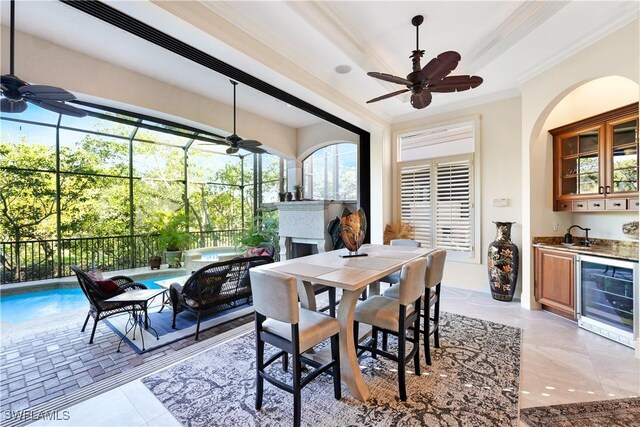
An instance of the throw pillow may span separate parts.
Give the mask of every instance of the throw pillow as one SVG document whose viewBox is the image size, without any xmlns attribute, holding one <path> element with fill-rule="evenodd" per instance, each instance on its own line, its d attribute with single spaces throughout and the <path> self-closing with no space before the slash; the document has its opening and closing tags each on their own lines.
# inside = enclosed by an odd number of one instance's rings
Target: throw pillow
<svg viewBox="0 0 640 427">
<path fill-rule="evenodd" d="M 268 250 L 264 248 L 252 248 L 248 255 L 251 256 L 269 256 Z"/>
<path fill-rule="evenodd" d="M 87 272 L 87 275 L 91 280 L 96 281 L 100 281 L 104 280 L 104 278 L 102 272 L 98 269 L 96 270 L 94 270 Z"/>
<path fill-rule="evenodd" d="M 111 280 L 98 280 L 100 281 L 96 281 L 96 283 L 102 292 L 106 293 L 107 294 L 113 294 L 118 293 L 120 289 L 118 285 L 115 281 Z"/>
</svg>

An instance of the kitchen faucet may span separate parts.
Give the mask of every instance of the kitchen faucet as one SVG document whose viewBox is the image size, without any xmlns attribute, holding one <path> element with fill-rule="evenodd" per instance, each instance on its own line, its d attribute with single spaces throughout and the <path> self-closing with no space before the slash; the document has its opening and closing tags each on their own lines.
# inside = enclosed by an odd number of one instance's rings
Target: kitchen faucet
<svg viewBox="0 0 640 427">
<path fill-rule="evenodd" d="M 585 231 L 585 235 L 584 246 L 588 247 L 590 243 L 589 240 L 588 233 L 590 229 L 591 228 L 584 228 L 578 225 L 571 225 L 567 230 L 567 232 L 564 237 L 564 243 L 573 243 L 572 240 L 571 230 L 575 227 L 576 227 L 584 231 Z"/>
</svg>

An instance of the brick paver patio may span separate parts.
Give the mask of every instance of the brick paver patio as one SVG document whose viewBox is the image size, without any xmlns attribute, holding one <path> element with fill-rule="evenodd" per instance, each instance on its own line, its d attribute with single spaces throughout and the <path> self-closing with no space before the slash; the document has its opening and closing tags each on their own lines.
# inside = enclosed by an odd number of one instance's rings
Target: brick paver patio
<svg viewBox="0 0 640 427">
<path fill-rule="evenodd" d="M 90 334 L 92 319 L 84 333 L 80 332 L 87 311 L 70 313 L 62 318 L 53 319 L 43 319 L 36 325 L 2 325 L 2 341 L 0 345 L 0 410 L 23 410 L 63 395 L 67 395 L 86 386 L 131 369 L 146 362 L 171 353 L 195 343 L 193 335 L 162 347 L 138 354 L 129 346 L 123 343 L 120 354 L 116 350 L 120 339 L 103 321 L 99 322 L 93 344 L 88 344 Z M 242 325 L 253 320 L 253 315 L 247 315 L 239 319 L 200 332 L 200 341 Z"/>
</svg>

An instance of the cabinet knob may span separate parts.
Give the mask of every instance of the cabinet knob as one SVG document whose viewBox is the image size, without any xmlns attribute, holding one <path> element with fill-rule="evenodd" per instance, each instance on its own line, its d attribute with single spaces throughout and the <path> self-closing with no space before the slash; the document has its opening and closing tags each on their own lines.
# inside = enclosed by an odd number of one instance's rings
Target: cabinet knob
<svg viewBox="0 0 640 427">
<path fill-rule="evenodd" d="M 613 203 L 613 206 L 617 206 L 617 207 L 621 206 L 621 203 Z"/>
<path fill-rule="evenodd" d="M 577 204 L 577 207 L 582 207 L 585 205 L 581 204 Z"/>
<path fill-rule="evenodd" d="M 600 207 L 600 203 L 594 203 L 593 206 L 596 207 Z"/>
</svg>

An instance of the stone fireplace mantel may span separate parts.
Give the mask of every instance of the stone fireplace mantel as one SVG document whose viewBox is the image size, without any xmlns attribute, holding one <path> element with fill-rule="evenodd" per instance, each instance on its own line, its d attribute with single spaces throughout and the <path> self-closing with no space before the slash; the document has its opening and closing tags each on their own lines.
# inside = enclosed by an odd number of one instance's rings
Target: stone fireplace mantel
<svg viewBox="0 0 640 427">
<path fill-rule="evenodd" d="M 299 243 L 316 245 L 318 253 L 333 250 L 331 238 L 327 232 L 327 224 L 336 217 L 340 217 L 345 207 L 352 208 L 348 203 L 337 201 L 322 201 L 296 201 L 275 203 L 279 216 L 280 260 L 290 259 L 292 255 L 292 244 Z"/>
</svg>

